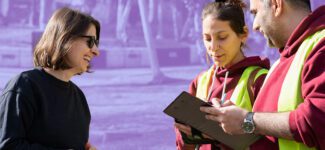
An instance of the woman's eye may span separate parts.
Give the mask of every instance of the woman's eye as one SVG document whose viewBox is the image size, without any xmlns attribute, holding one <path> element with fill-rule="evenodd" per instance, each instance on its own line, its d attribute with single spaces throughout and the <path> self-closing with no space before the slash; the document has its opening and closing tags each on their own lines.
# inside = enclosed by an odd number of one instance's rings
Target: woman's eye
<svg viewBox="0 0 325 150">
<path fill-rule="evenodd" d="M 205 42 L 206 41 L 211 41 L 211 38 L 203 38 Z"/>
<path fill-rule="evenodd" d="M 224 40 L 228 37 L 226 36 L 220 36 L 219 38 L 220 40 Z"/>
</svg>

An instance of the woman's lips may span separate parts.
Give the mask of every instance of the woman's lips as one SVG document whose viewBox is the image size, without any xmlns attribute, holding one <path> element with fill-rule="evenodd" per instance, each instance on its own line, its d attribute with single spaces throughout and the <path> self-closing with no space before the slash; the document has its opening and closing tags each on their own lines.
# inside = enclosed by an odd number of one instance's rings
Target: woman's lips
<svg viewBox="0 0 325 150">
<path fill-rule="evenodd" d="M 220 59 L 225 55 L 214 55 L 212 56 L 215 60 L 220 61 Z"/>
</svg>

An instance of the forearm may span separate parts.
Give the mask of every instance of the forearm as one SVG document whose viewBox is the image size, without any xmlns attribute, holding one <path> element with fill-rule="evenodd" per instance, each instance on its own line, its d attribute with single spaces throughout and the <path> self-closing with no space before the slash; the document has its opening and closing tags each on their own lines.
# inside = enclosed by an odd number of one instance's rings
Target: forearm
<svg viewBox="0 0 325 150">
<path fill-rule="evenodd" d="M 284 138 L 286 139 L 293 140 L 293 136 L 290 130 L 289 123 L 289 116 L 290 112 L 285 112 L 283 113 L 255 113 L 254 117 L 254 121 L 256 128 L 255 133 L 259 134 L 272 136 L 280 138 Z"/>
</svg>

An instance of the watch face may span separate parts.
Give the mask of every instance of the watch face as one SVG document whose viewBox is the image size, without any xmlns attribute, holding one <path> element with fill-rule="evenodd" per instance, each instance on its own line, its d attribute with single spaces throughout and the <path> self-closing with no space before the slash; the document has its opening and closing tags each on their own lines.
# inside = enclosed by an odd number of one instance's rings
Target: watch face
<svg viewBox="0 0 325 150">
<path fill-rule="evenodd" d="M 253 124 L 254 123 L 248 122 L 244 122 L 243 127 L 244 132 L 247 133 L 253 133 L 253 132 L 255 128 Z"/>
</svg>

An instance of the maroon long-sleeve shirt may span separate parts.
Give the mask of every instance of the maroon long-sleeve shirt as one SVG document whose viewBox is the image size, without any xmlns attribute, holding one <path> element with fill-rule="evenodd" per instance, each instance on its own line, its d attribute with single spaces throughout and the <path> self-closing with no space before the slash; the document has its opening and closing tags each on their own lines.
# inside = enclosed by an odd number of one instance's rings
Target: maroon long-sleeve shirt
<svg viewBox="0 0 325 150">
<path fill-rule="evenodd" d="M 325 150 L 325 74 L 325 38 L 323 38 L 312 50 L 310 54 L 307 58 L 303 67 L 301 78 L 301 85 L 302 95 L 304 102 L 299 105 L 296 110 L 292 111 L 289 118 L 290 129 L 296 141 L 305 143 L 305 145 L 319 149 Z M 302 42 L 309 36 L 320 30 L 325 29 L 325 5 L 316 10 L 303 20 L 294 31 L 290 37 L 284 49 L 279 49 L 280 53 L 280 62 L 271 74 L 266 82 L 264 87 L 261 90 L 255 102 L 253 110 L 255 112 L 277 112 L 279 94 L 281 90 L 282 84 L 289 68 L 298 49 Z M 267 141 L 261 140 L 256 143 L 252 146 L 252 149 L 278 149 L 277 139 L 269 136 Z"/>
</svg>

